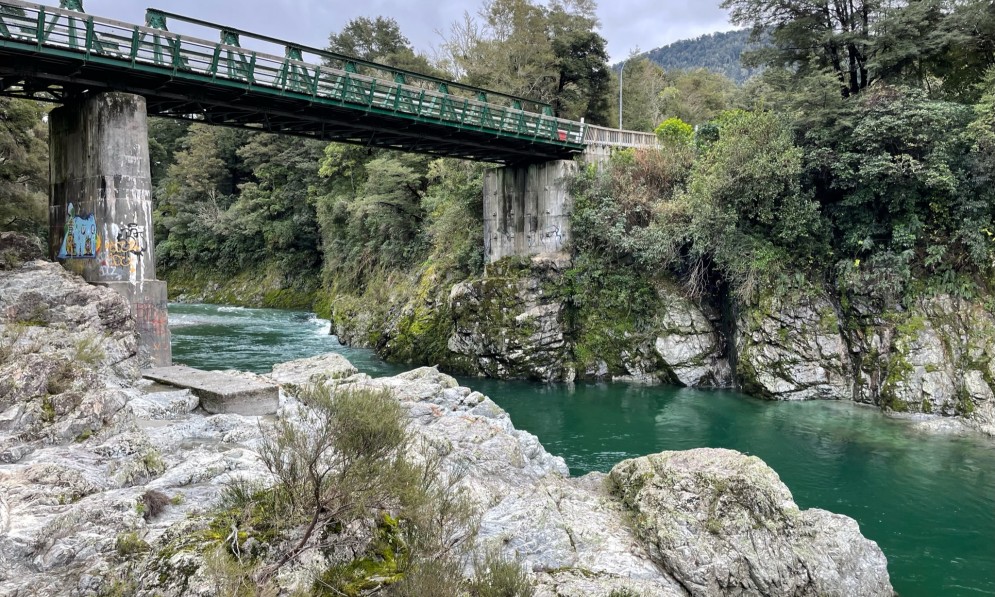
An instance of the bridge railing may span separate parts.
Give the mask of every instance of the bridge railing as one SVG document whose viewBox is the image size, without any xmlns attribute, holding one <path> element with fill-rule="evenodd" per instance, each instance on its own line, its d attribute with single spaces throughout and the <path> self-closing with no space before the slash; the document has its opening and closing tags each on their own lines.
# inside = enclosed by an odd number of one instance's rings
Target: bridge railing
<svg viewBox="0 0 995 597">
<path fill-rule="evenodd" d="M 586 145 L 603 145 L 619 147 L 648 148 L 659 147 L 659 140 L 656 134 L 644 132 L 615 129 L 593 125 L 587 125 L 584 139 Z"/>
<path fill-rule="evenodd" d="M 303 61 L 303 48 L 287 43 L 285 57 L 240 47 L 240 35 L 253 35 L 220 27 L 222 42 L 212 42 L 167 31 L 165 25 L 166 12 L 149 10 L 151 28 L 17 0 L 0 1 L 0 44 L 10 42 L 34 45 L 39 51 L 72 52 L 85 61 L 117 64 L 137 70 L 243 89 L 256 89 L 320 103 L 354 107 L 419 121 L 445 123 L 464 128 L 534 139 L 540 142 L 579 147 L 585 140 L 585 124 L 554 117 L 548 106 L 533 103 L 541 112 L 528 111 L 522 99 L 461 85 L 309 48 L 308 53 L 328 54 L 340 63 L 323 56 L 324 65 Z M 253 36 L 266 41 L 284 43 L 262 36 Z M 362 69 L 380 76 L 358 72 Z"/>
</svg>

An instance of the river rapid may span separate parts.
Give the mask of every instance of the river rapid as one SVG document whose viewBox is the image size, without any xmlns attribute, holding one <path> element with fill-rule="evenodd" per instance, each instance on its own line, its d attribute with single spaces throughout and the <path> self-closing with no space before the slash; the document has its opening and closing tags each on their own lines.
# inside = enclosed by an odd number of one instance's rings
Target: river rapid
<svg viewBox="0 0 995 597">
<path fill-rule="evenodd" d="M 883 416 L 877 409 L 836 402 L 773 402 L 757 400 L 732 391 L 703 391 L 669 387 L 620 384 L 544 384 L 463 378 L 459 381 L 489 396 L 510 414 L 516 427 L 536 434 L 548 451 L 564 457 L 573 474 L 607 470 L 622 459 L 661 451 L 708 447 L 731 448 L 761 457 L 778 473 L 802 508 L 822 508 L 856 518 L 865 536 L 878 542 L 888 559 L 892 582 L 901 597 L 919 597 L 995 595 L 995 442 L 972 436 L 929 433 L 917 430 L 913 422 Z M 235 369 L 266 373 L 274 363 L 330 352 L 338 352 L 370 376 L 393 375 L 407 368 L 382 362 L 371 350 L 343 347 L 329 332 L 329 322 L 301 312 L 202 305 L 173 304 L 169 306 L 174 362 L 206 369 Z"/>
</svg>

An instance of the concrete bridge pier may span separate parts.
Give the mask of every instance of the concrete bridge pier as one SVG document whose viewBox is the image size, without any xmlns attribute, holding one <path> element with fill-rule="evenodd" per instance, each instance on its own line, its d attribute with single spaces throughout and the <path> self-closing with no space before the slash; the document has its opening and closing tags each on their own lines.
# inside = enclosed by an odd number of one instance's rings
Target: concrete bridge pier
<svg viewBox="0 0 995 597">
<path fill-rule="evenodd" d="M 488 171 L 484 179 L 484 232 L 485 258 L 490 264 L 506 256 L 552 255 L 563 251 L 571 236 L 570 223 L 573 201 L 568 192 L 567 178 L 577 171 L 577 163 L 569 160 L 557 160 L 544 163 L 501 167 Z"/>
<path fill-rule="evenodd" d="M 50 256 L 91 283 L 111 287 L 129 301 L 139 335 L 139 354 L 143 366 L 167 366 L 171 364 L 170 336 L 167 321 L 166 282 L 156 281 L 152 216 L 152 204 L 146 106 L 144 97 L 124 93 L 108 92 L 83 95 L 70 99 L 50 113 L 50 224 L 49 247 Z"/>
</svg>

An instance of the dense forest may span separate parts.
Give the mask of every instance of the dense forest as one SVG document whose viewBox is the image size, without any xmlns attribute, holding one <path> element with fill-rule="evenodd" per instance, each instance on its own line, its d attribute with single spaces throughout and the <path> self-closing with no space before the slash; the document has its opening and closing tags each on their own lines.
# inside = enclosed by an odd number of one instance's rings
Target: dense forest
<svg viewBox="0 0 995 597">
<path fill-rule="evenodd" d="M 650 279 L 663 274 L 677 278 L 693 293 L 725 292 L 749 302 L 763 289 L 796 287 L 815 281 L 869 297 L 882 308 L 928 291 L 978 298 L 990 296 L 995 246 L 995 7 L 990 0 L 857 1 L 844 10 L 822 11 L 829 4 L 782 0 L 725 0 L 734 24 L 750 28 L 748 33 L 710 35 L 708 42 L 730 48 L 745 39 L 767 40 L 744 53 L 744 64 L 763 72 L 742 85 L 709 70 L 666 70 L 644 56 L 627 64 L 623 89 L 625 129 L 656 130 L 664 141 L 660 151 L 618 152 L 607 169 L 583 170 L 575 184 L 575 275 L 581 294 L 607 287 L 614 296 L 577 297 L 577 305 L 640 304 Z M 394 305 L 415 297 L 430 311 L 440 289 L 483 272 L 481 182 L 484 165 L 156 119 L 149 130 L 155 192 L 157 257 L 174 293 L 272 305 L 314 306 L 341 319 L 369 304 Z M 496 0 L 450 28 L 440 54 L 432 60 L 417 53 L 391 18 L 359 19 L 329 37 L 332 49 L 546 101 L 562 116 L 598 123 L 616 122 L 617 78 L 610 72 L 592 1 Z M 0 100 L 0 227 L 44 232 L 44 108 L 16 100 Z M 203 295 L 204 288 L 217 281 L 243 284 L 227 294 Z M 411 350 L 404 357 L 430 361 L 433 350 Z"/>
<path fill-rule="evenodd" d="M 745 66 L 741 60 L 741 55 L 749 48 L 751 33 L 745 29 L 733 31 L 710 33 L 692 39 L 682 40 L 651 50 L 640 55 L 645 57 L 666 71 L 704 69 L 724 76 L 738 84 L 742 84 L 752 76 L 758 73 L 759 69 Z"/>
</svg>

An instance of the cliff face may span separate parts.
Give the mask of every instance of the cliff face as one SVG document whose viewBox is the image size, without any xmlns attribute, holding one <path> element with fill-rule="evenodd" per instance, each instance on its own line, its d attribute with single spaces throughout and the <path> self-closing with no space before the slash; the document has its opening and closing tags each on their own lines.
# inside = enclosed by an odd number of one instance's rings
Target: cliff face
<svg viewBox="0 0 995 597">
<path fill-rule="evenodd" d="M 959 417 L 990 435 L 994 433 L 995 317 L 985 304 L 939 295 L 919 299 L 909 309 L 874 307 L 856 297 L 845 304 L 829 290 L 809 288 L 786 296 L 763 295 L 750 303 L 733 304 L 724 314 L 706 302 L 690 299 L 677 284 L 665 280 L 653 284 L 653 312 L 636 315 L 623 308 L 603 309 L 583 303 L 586 291 L 569 285 L 570 259 L 563 257 L 502 260 L 490 266 L 483 277 L 453 284 L 422 275 L 415 291 L 398 289 L 382 300 L 332 301 L 331 315 L 341 340 L 350 344 L 375 348 L 384 358 L 417 364 L 437 365 L 453 372 L 506 379 L 521 378 L 545 381 L 610 380 L 676 384 L 692 387 L 738 387 L 755 396 L 780 400 L 852 400 L 896 412 Z"/>
<path fill-rule="evenodd" d="M 826 294 L 801 296 L 788 301 L 769 300 L 740 310 L 736 336 L 737 372 L 744 388 L 759 396 L 775 399 L 823 399 L 852 400 L 900 413 L 930 414 L 961 418 L 983 432 L 995 437 L 993 387 L 995 375 L 995 317 L 983 304 L 940 295 L 919 299 L 907 310 L 884 311 L 857 304 L 844 309 L 833 304 Z"/>
<path fill-rule="evenodd" d="M 5 462 L 0 468 L 0 593 L 7 595 L 222 595 L 238 593 L 228 582 L 248 561 L 265 569 L 299 540 L 301 528 L 272 536 L 246 534 L 243 528 L 217 527 L 220 499 L 244 478 L 266 486 L 275 482 L 257 453 L 272 422 L 258 417 L 206 414 L 188 391 L 170 391 L 135 380 L 128 364 L 135 351 L 127 310 L 114 295 L 89 286 L 55 265 L 34 261 L 0 274 L 0 330 L 39 328 L 5 345 L 0 435 Z M 303 424 L 312 406 L 297 397 L 302 384 L 323 384 L 335 392 L 350 388 L 383 389 L 399 402 L 415 442 L 408 457 L 415 461 L 442 454 L 436 471 L 467 493 L 479 518 L 472 549 L 518 557 L 538 595 L 605 595 L 616 590 L 663 597 L 726 594 L 725 587 L 743 587 L 742 594 L 827 595 L 892 595 L 883 555 L 874 543 L 862 538 L 853 520 L 817 511 L 800 511 L 774 473 L 759 460 L 729 451 L 697 450 L 620 463 L 611 474 L 571 478 L 562 459 L 550 455 L 533 435 L 515 429 L 506 413 L 486 397 L 427 367 L 389 378 L 369 379 L 339 357 L 322 357 L 277 366 L 268 378 L 283 385 L 277 419 Z M 331 568 L 358 563 L 378 539 L 367 532 L 380 514 L 369 513 L 370 525 L 321 532 L 307 551 L 283 566 L 266 589 L 273 595 L 301 594 Z M 47 362 L 69 362 L 66 344 L 97 330 L 108 346 L 67 379 Z M 722 570 L 687 555 L 688 546 L 719 561 L 738 563 Z M 396 582 L 371 570 L 358 587 Z M 47 305 L 26 321 L 20 306 Z M 337 549 L 334 537 L 349 536 L 348 548 Z M 696 521 L 692 535 L 685 536 L 688 520 Z M 743 552 L 748 537 L 756 552 Z"/>
</svg>

